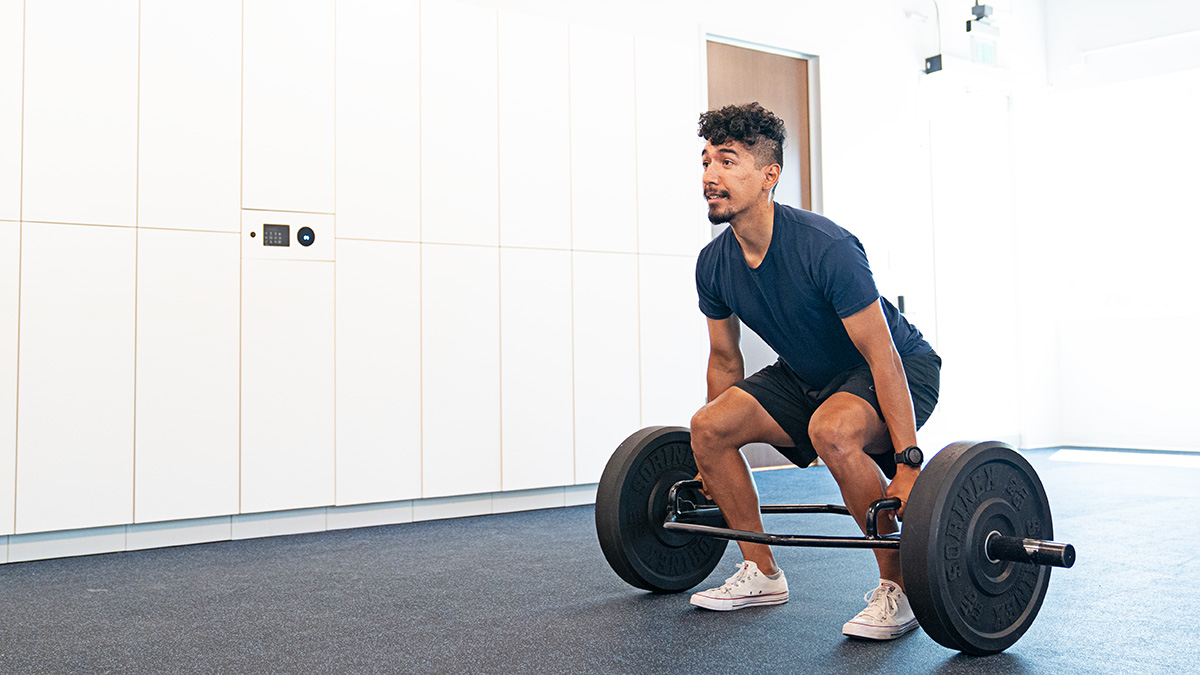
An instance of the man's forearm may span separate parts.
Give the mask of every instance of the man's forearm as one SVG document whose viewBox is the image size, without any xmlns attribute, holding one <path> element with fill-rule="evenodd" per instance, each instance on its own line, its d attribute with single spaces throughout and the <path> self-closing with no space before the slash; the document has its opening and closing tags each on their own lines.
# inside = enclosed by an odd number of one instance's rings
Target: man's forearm
<svg viewBox="0 0 1200 675">
<path fill-rule="evenodd" d="M 899 451 L 916 444 L 916 428 L 912 401 L 900 357 L 893 347 L 892 358 L 871 366 L 872 373 L 881 410 L 895 449 Z"/>
<path fill-rule="evenodd" d="M 735 383 L 744 378 L 744 362 L 740 360 L 732 361 L 721 361 L 710 356 L 707 372 L 707 402 L 715 400 L 718 396 Z"/>
</svg>

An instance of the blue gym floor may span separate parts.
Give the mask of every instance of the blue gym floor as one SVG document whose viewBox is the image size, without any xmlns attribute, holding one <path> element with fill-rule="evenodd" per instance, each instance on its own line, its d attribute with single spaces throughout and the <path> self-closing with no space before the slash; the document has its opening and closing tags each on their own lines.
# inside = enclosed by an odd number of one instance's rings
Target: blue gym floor
<svg viewBox="0 0 1200 675">
<path fill-rule="evenodd" d="M 596 543 L 591 506 L 0 566 L 0 672 L 459 673 L 1175 673 L 1200 671 L 1200 644 L 1192 634 L 1199 621 L 1200 552 L 1195 525 L 1200 468 L 1052 461 L 1053 450 L 1027 452 L 1049 493 L 1056 539 L 1074 543 L 1079 557 L 1074 569 L 1054 571 L 1042 611 L 1028 633 L 1007 652 L 985 658 L 966 657 L 937 645 L 920 630 L 891 643 L 863 643 L 842 638 L 840 625 L 863 607 L 862 597 L 877 581 L 870 551 L 789 548 L 776 551 L 791 583 L 791 601 L 785 605 L 718 614 L 689 607 L 687 594 L 653 595 L 630 588 L 609 569 Z M 764 502 L 840 502 L 835 484 L 823 468 L 768 471 L 757 474 Z M 856 533 L 844 515 L 770 516 L 768 531 Z M 740 558 L 732 544 L 706 586 L 720 584 Z"/>
</svg>

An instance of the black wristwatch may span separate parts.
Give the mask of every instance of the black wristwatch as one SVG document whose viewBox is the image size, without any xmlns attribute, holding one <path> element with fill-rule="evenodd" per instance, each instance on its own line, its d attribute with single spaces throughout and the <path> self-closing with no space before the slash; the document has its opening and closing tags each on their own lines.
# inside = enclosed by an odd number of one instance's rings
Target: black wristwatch
<svg viewBox="0 0 1200 675">
<path fill-rule="evenodd" d="M 919 447 L 915 446 L 910 446 L 903 451 L 896 454 L 895 459 L 897 465 L 903 464 L 915 468 L 919 468 L 922 466 L 924 459 L 923 453 Z"/>
</svg>

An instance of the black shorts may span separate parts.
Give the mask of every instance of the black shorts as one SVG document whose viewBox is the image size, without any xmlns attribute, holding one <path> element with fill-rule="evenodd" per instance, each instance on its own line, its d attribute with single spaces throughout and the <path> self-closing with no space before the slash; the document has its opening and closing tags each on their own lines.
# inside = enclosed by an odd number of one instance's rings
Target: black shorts
<svg viewBox="0 0 1200 675">
<path fill-rule="evenodd" d="M 809 422 L 819 406 L 836 393 L 849 392 L 869 402 L 882 420 L 883 416 L 874 387 L 873 378 L 868 365 L 864 364 L 845 371 L 834 377 L 825 388 L 817 390 L 805 382 L 780 360 L 734 385 L 752 395 L 793 440 L 795 447 L 774 447 L 797 466 L 808 467 L 818 456 L 808 434 Z M 913 403 L 916 426 L 918 430 L 928 419 L 938 401 L 941 360 L 935 351 L 901 358 Z M 889 478 L 894 476 L 896 468 L 893 451 L 871 456 Z"/>
</svg>

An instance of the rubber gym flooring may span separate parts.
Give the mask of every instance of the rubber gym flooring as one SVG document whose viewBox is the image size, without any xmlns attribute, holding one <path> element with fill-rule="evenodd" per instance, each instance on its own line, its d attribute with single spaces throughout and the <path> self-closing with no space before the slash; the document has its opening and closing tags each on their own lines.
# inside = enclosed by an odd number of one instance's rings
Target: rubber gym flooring
<svg viewBox="0 0 1200 675">
<path fill-rule="evenodd" d="M 1075 544 L 1079 559 L 1073 569 L 1054 571 L 1042 611 L 1028 633 L 1007 652 L 988 657 L 967 657 L 939 646 L 919 630 L 889 644 L 843 639 L 839 626 L 863 607 L 862 597 L 877 581 L 870 551 L 786 548 L 776 553 L 790 580 L 791 600 L 786 605 L 719 614 L 689 607 L 687 594 L 653 595 L 632 589 L 607 568 L 595 538 L 592 506 L 6 565 L 0 567 L 0 673 L 957 673 L 1175 673 L 1200 671 L 1200 642 L 1193 637 L 1200 618 L 1200 553 L 1195 516 L 1200 469 L 1050 461 L 1051 451 L 1028 452 L 1049 493 L 1056 539 Z M 767 471 L 757 474 L 764 502 L 839 502 L 836 487 L 825 469 Z M 850 518 L 831 515 L 769 516 L 768 531 L 854 534 Z M 732 544 L 707 585 L 719 585 L 740 559 Z"/>
</svg>

